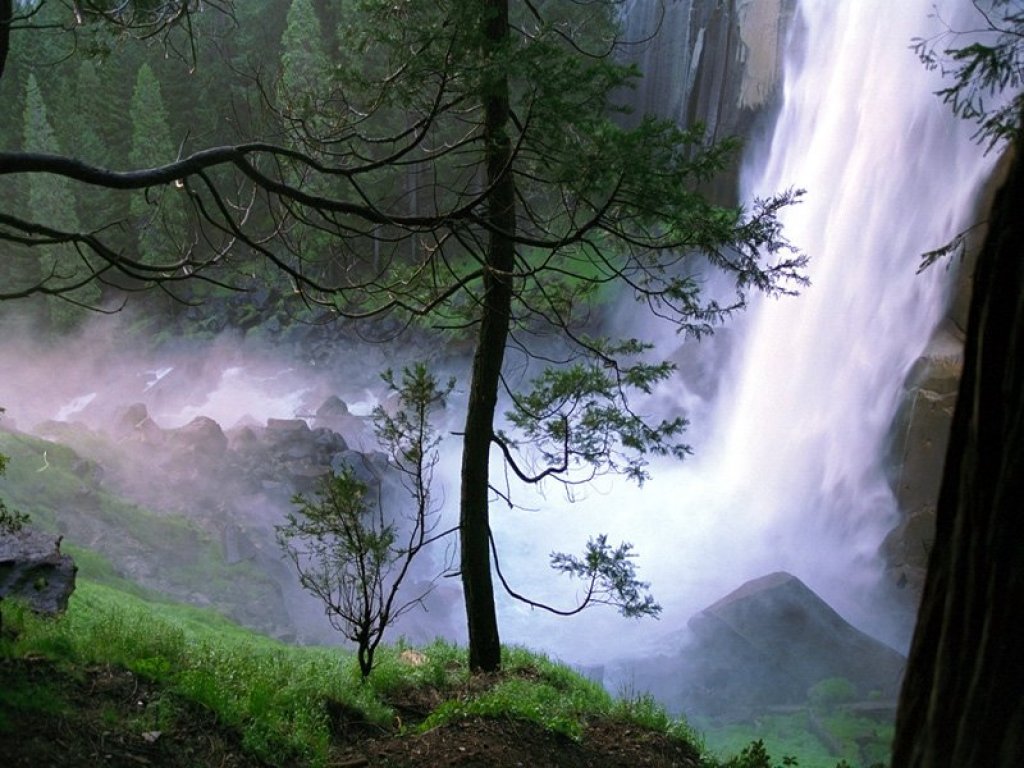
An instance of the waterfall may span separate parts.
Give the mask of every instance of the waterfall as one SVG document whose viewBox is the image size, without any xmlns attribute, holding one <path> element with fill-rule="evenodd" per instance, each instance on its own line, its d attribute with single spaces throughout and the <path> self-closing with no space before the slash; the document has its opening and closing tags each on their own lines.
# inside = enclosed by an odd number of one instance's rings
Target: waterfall
<svg viewBox="0 0 1024 768">
<path fill-rule="evenodd" d="M 745 342 L 721 399 L 716 446 L 719 484 L 735 490 L 746 526 L 779 543 L 779 565 L 795 572 L 862 625 L 873 625 L 873 606 L 857 605 L 879 573 L 876 555 L 881 539 L 894 523 L 896 508 L 882 462 L 904 379 L 946 312 L 950 272 L 938 266 L 918 275 L 919 253 L 946 242 L 969 222 L 973 202 L 992 169 L 971 139 L 972 126 L 956 120 L 932 93 L 940 86 L 909 49 L 910 39 L 934 32 L 939 18 L 963 29 L 963 1 L 908 0 L 902 3 L 802 0 L 798 11 L 804 45 L 792 45 L 785 72 L 783 103 L 770 143 L 746 160 L 743 200 L 793 186 L 807 188 L 806 202 L 785 214 L 786 235 L 810 256 L 811 287 L 796 299 L 762 303 L 748 320 Z"/>
<path fill-rule="evenodd" d="M 638 491 L 621 483 L 600 487 L 563 514 L 550 538 L 539 513 L 502 514 L 495 525 L 540 568 L 543 555 L 523 532 L 544 525 L 546 549 L 579 548 L 583 531 L 603 531 L 636 544 L 641 572 L 666 608 L 660 624 L 630 623 L 605 610 L 562 624 L 510 602 L 501 609 L 506 639 L 547 648 L 566 657 L 598 662 L 626 649 L 665 650 L 650 639 L 682 631 L 689 616 L 749 579 L 780 569 L 794 573 L 855 624 L 899 646 L 909 638 L 881 622 L 877 588 L 882 572 L 877 549 L 896 518 L 896 502 L 884 475 L 883 456 L 905 377 L 945 314 L 952 272 L 939 265 L 917 275 L 921 253 L 944 243 L 971 223 L 972 206 L 994 163 L 971 140 L 972 127 L 952 117 L 934 93 L 942 85 L 936 74 L 925 69 L 910 48 L 911 40 L 941 31 L 943 22 L 961 28 L 972 4 L 964 0 L 801 0 L 786 56 L 780 108 L 770 140 L 761 142 L 744 157 L 742 200 L 795 187 L 806 189 L 805 201 L 784 212 L 785 235 L 810 257 L 810 285 L 800 296 L 759 300 L 734 326 L 735 348 L 712 401 L 690 433 L 696 456 L 681 465 L 657 465 L 653 480 Z M 693 405 L 693 394 L 675 393 L 674 403 Z"/>
</svg>

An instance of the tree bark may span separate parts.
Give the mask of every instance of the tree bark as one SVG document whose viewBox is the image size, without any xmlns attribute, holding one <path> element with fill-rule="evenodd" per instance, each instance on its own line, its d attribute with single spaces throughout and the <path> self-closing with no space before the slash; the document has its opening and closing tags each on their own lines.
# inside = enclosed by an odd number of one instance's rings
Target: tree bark
<svg viewBox="0 0 1024 768">
<path fill-rule="evenodd" d="M 489 457 L 501 373 L 511 317 L 512 285 L 515 252 L 513 239 L 516 214 L 514 181 L 509 169 L 512 147 L 507 131 L 510 114 L 508 79 L 495 67 L 483 86 L 485 160 L 489 195 L 487 206 L 488 240 L 479 331 L 473 363 L 463 445 L 460 514 L 461 575 L 468 623 L 469 663 L 472 670 L 490 672 L 500 668 L 500 641 L 497 624 L 490 556 L 489 495 Z M 508 49 L 508 0 L 485 0 L 480 3 L 485 56 L 492 56 Z"/>
<path fill-rule="evenodd" d="M 964 370 L 954 418 L 937 513 L 937 529 L 898 711 L 892 765 L 901 768 L 1018 768 L 1024 764 L 1024 436 L 1024 215 L 1024 166 L 1020 151 L 994 204 L 987 237 L 978 260 L 968 325 Z"/>
<path fill-rule="evenodd" d="M 10 34 L 10 27 L 13 16 L 13 0 L 0 0 L 0 81 L 2 78 L 9 52 Z"/>
</svg>

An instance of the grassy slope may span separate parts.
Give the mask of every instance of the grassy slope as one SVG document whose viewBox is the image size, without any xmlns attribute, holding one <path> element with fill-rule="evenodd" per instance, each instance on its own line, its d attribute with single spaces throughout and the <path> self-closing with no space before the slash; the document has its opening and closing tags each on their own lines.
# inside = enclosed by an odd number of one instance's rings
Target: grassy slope
<svg viewBox="0 0 1024 768">
<path fill-rule="evenodd" d="M 121 498 L 104 486 L 97 467 L 62 444 L 0 430 L 0 453 L 9 457 L 6 476 L 0 477 L 0 492 L 10 508 L 29 514 L 33 527 L 64 535 L 63 550 L 73 555 L 85 576 L 142 596 L 160 593 L 183 601 L 201 599 L 225 614 L 258 628 L 268 628 L 262 621 L 274 612 L 260 610 L 258 606 L 279 606 L 281 598 L 273 581 L 247 561 L 229 565 L 223 558 L 220 544 L 182 515 L 161 515 Z M 135 563 L 134 574 L 127 563 Z"/>
<path fill-rule="evenodd" d="M 385 701 L 392 690 L 421 686 L 434 691 L 453 691 L 468 678 L 460 650 L 441 644 L 426 650 L 427 664 L 418 668 L 402 662 L 402 647 L 385 649 L 370 688 L 359 684 L 354 661 L 344 650 L 288 647 L 242 629 L 214 612 L 167 602 L 167 595 L 129 579 L 111 563 L 142 556 L 159 561 L 162 586 L 170 585 L 172 596 L 202 593 L 223 613 L 251 619 L 252 606 L 264 605 L 274 585 L 248 563 L 226 565 L 217 544 L 184 518 L 156 514 L 109 493 L 95 477 L 94 467 L 63 445 L 0 430 L 0 453 L 11 456 L 7 476 L 0 480 L 0 492 L 11 507 L 31 514 L 34 525 L 65 534 L 64 550 L 74 555 L 83 579 L 67 616 L 55 623 L 39 623 L 24 615 L 19 619 L 25 630 L 18 644 L 5 651 L 12 654 L 38 653 L 79 664 L 119 664 L 217 713 L 222 722 L 242 729 L 245 748 L 262 757 L 287 755 L 316 763 L 328 753 L 330 700 L 356 709 L 366 722 L 387 728 L 398 716 Z M 532 720 L 576 738 L 588 718 L 615 712 L 638 717 L 659 730 L 687 734 L 687 727 L 672 721 L 648 699 L 615 704 L 600 687 L 524 651 L 509 651 L 509 669 L 537 668 L 541 676 L 512 677 L 470 698 L 461 695 L 437 702 L 424 727 L 472 715 L 511 715 Z M 764 739 L 773 753 L 797 755 L 802 768 L 833 768 L 836 759 L 808 729 L 808 712 L 760 718 L 756 723 L 707 730 L 707 742 L 718 754 L 735 754 L 753 739 Z M 884 760 L 892 728 L 833 711 L 817 714 L 817 729 L 827 731 L 852 765 L 869 765 L 863 756 Z M 773 768 L 757 758 L 746 761 L 750 768 Z M 103 547 L 103 554 L 82 544 Z"/>
<path fill-rule="evenodd" d="M 113 588 L 83 580 L 65 616 L 55 620 L 42 620 L 8 602 L 3 605 L 6 637 L 0 645 L 0 659 L 50 659 L 64 670 L 81 670 L 93 665 L 115 665 L 132 671 L 142 680 L 158 683 L 168 695 L 162 698 L 164 711 L 125 726 L 146 732 L 175 722 L 175 701 L 197 703 L 215 714 L 219 723 L 238 730 L 243 750 L 273 765 L 324 764 L 331 756 L 331 711 L 355 712 L 362 723 L 391 732 L 402 720 L 388 702 L 395 692 L 419 691 L 436 705 L 425 721 L 405 729 L 409 735 L 473 715 L 529 720 L 576 739 L 587 722 L 596 718 L 618 718 L 637 721 L 649 728 L 686 739 L 692 736 L 684 724 L 672 720 L 649 701 L 615 702 L 601 687 L 546 659 L 517 648 L 506 652 L 506 676 L 474 691 L 462 650 L 440 642 L 416 652 L 399 646 L 382 649 L 380 664 L 367 684 L 361 683 L 353 656 L 343 649 L 288 646 L 247 631 L 212 612 L 182 605 L 149 602 Z M 54 695 L 35 695 L 31 685 L 8 681 L 0 689 L 0 737 L 16 710 L 35 707 L 45 712 L 61 706 Z"/>
</svg>

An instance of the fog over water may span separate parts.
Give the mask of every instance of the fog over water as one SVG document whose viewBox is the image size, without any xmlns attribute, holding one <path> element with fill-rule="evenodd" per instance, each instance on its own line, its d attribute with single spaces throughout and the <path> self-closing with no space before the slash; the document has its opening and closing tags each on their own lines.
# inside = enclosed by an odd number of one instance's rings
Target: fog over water
<svg viewBox="0 0 1024 768">
<path fill-rule="evenodd" d="M 504 572 L 515 588 L 564 608 L 574 604 L 575 587 L 547 571 L 548 553 L 557 550 L 581 552 L 588 536 L 605 531 L 612 542 L 631 541 L 639 554 L 639 571 L 665 609 L 660 621 L 624 619 L 602 607 L 570 619 L 557 618 L 502 597 L 498 616 L 504 642 L 525 644 L 571 662 L 598 663 L 675 645 L 690 616 L 750 578 L 781 569 L 794 573 L 856 625 L 899 647 L 906 643 L 905 627 L 891 625 L 878 601 L 881 568 L 876 549 L 895 519 L 895 502 L 882 466 L 886 438 L 906 375 L 944 314 L 950 274 L 940 266 L 916 276 L 920 253 L 942 244 L 969 224 L 972 204 L 993 163 L 970 140 L 971 126 L 954 120 L 933 93 L 941 85 L 908 48 L 911 39 L 938 31 L 931 0 L 801 0 L 795 40 L 788 49 L 782 105 L 772 136 L 744 158 L 742 200 L 794 187 L 807 189 L 804 202 L 783 214 L 788 238 L 810 256 L 810 285 L 800 297 L 761 301 L 722 333 L 729 347 L 713 339 L 679 352 L 680 339 L 665 327 L 628 327 L 640 314 L 626 306 L 618 331 L 657 337 L 664 353 L 709 370 L 690 371 L 659 390 L 641 411 L 690 414 L 693 457 L 682 464 L 659 461 L 642 489 L 606 477 L 576 492 L 576 504 L 568 504 L 561 489 L 514 490 L 523 510 L 494 506 L 493 525 Z M 197 415 L 209 415 L 227 428 L 250 418 L 306 416 L 331 393 L 341 395 L 355 412 L 367 412 L 379 395 L 374 372 L 388 361 L 397 366 L 417 355 L 389 350 L 354 354 L 352 368 L 328 371 L 254 352 L 227 338 L 204 353 L 139 360 L 124 353 L 117 339 L 117 322 L 99 317 L 69 349 L 45 351 L 4 342 L 0 403 L 22 430 L 48 418 L 101 422 L 122 406 L 142 400 L 161 427 L 179 426 Z M 448 515 L 456 516 L 458 444 L 454 436 L 444 445 L 440 475 Z M 954 25 L 972 4 L 941 0 L 942 18 Z M 450 636 L 462 640 L 465 629 L 457 622 Z M 458 430 L 459 409 L 453 406 L 451 430 Z"/>
</svg>

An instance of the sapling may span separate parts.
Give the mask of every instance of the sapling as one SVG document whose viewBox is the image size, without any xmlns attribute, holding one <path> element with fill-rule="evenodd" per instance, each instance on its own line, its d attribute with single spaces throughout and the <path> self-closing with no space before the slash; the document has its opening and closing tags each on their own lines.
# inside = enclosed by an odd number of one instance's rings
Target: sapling
<svg viewBox="0 0 1024 768">
<path fill-rule="evenodd" d="M 397 395 L 398 407 L 392 415 L 379 405 L 373 412 L 375 435 L 413 504 L 400 511 L 379 492 L 371 495 L 369 486 L 357 476 L 356 468 L 347 466 L 324 477 L 318 492 L 311 499 L 299 493 L 292 499 L 297 509 L 287 515 L 287 524 L 277 527 L 277 539 L 298 572 L 301 586 L 323 602 L 330 624 L 356 645 L 359 670 L 365 680 L 373 670 L 375 653 L 385 633 L 399 617 L 424 599 L 430 587 L 410 597 L 399 592 L 414 560 L 423 548 L 450 532 L 437 533 L 438 511 L 432 503 L 431 488 L 440 439 L 430 420 L 435 409 L 441 408 L 455 383 L 452 379 L 442 386 L 421 362 L 404 369 L 399 382 L 390 370 L 381 375 L 390 390 Z"/>
</svg>

